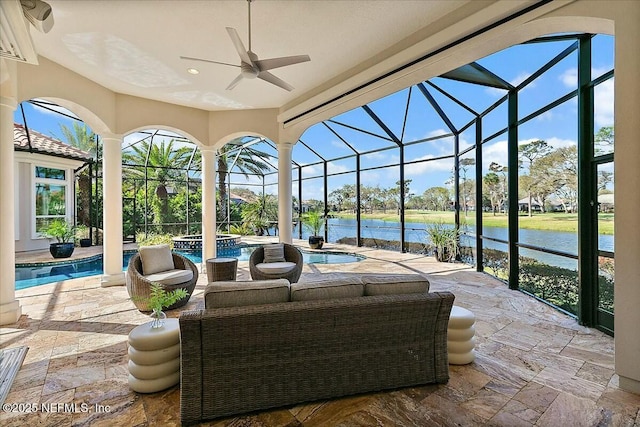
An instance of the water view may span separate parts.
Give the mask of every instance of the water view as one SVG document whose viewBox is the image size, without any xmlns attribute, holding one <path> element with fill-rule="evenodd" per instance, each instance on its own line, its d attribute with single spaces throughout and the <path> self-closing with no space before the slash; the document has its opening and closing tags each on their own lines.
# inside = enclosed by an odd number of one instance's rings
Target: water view
<svg viewBox="0 0 640 427">
<path fill-rule="evenodd" d="M 103 270 L 103 259 L 101 254 L 87 259 L 56 263 L 42 264 L 34 266 L 16 266 L 16 290 L 66 280 L 102 274 Z M 314 252 L 302 251 L 304 262 L 308 264 L 327 264 L 357 262 L 365 258 L 360 255 L 344 253 Z M 248 261 L 251 254 L 256 246 L 245 246 L 232 249 L 225 249 L 217 254 L 221 257 L 234 257 L 241 261 Z M 197 264 L 202 263 L 202 254 L 200 250 L 194 251 L 176 251 Z M 123 253 L 123 271 L 127 268 L 130 258 L 135 254 L 134 250 Z"/>
</svg>

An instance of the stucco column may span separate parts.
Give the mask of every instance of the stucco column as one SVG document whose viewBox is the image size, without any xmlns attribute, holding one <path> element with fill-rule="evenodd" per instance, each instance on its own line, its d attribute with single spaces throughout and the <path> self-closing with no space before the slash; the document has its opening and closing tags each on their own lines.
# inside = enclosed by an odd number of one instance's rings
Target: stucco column
<svg viewBox="0 0 640 427">
<path fill-rule="evenodd" d="M 216 230 L 217 226 L 216 221 L 216 153 L 214 149 L 207 147 L 201 148 L 202 166 L 202 236 L 203 240 L 202 245 L 202 254 L 203 266 L 206 259 L 216 257 Z"/>
<path fill-rule="evenodd" d="M 5 96 L 0 96 L 0 238 L 0 270 L 2 277 L 0 281 L 0 325 L 15 323 L 21 315 L 21 308 L 15 296 L 15 186 L 13 113 L 17 106 L 16 98 Z M 30 195 L 23 195 L 24 198 Z"/>
<path fill-rule="evenodd" d="M 279 242 L 292 243 L 292 153 L 293 143 L 277 143 L 278 153 L 278 220 Z"/>
<path fill-rule="evenodd" d="M 615 22 L 615 173 L 615 276 L 614 295 L 615 317 L 615 370 L 619 377 L 619 385 L 623 389 L 640 394 L 640 334 L 637 329 L 640 324 L 640 243 L 640 229 L 637 225 L 640 211 L 640 174 L 638 166 L 640 155 L 640 81 L 637 74 L 640 69 L 640 25 L 640 2 L 625 2 L 625 11 Z"/>
<path fill-rule="evenodd" d="M 100 283 L 104 287 L 125 284 L 125 277 L 123 271 L 123 244 L 122 239 L 123 235 L 122 192 L 122 139 L 119 135 L 107 134 L 101 136 L 103 144 L 103 245 L 104 273 Z"/>
</svg>

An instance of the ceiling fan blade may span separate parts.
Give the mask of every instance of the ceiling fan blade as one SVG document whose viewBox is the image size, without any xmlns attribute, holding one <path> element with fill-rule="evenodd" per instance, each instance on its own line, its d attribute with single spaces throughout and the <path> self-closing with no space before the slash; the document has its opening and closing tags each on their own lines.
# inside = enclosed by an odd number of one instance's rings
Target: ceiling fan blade
<svg viewBox="0 0 640 427">
<path fill-rule="evenodd" d="M 290 85 L 274 75 L 266 71 L 261 71 L 258 75 L 257 77 L 263 80 L 273 84 L 279 87 L 288 91 L 294 90 L 293 86 Z"/>
<path fill-rule="evenodd" d="M 223 65 L 231 66 L 235 67 L 240 68 L 240 66 L 236 64 L 232 64 L 223 62 L 216 61 L 192 57 L 180 56 L 181 59 L 191 60 L 203 62 L 218 64 Z"/>
<path fill-rule="evenodd" d="M 291 56 L 275 58 L 259 60 L 254 61 L 254 64 L 262 71 L 273 69 L 286 66 L 304 62 L 310 61 L 310 57 L 307 55 L 298 55 L 296 56 Z"/>
<path fill-rule="evenodd" d="M 243 75 L 241 74 L 240 74 L 227 86 L 226 90 L 231 90 L 243 79 Z"/>
<path fill-rule="evenodd" d="M 235 48 L 239 55 L 242 61 L 248 64 L 253 65 L 253 63 L 250 58 L 236 30 L 230 27 L 225 27 L 233 43 Z"/>
</svg>

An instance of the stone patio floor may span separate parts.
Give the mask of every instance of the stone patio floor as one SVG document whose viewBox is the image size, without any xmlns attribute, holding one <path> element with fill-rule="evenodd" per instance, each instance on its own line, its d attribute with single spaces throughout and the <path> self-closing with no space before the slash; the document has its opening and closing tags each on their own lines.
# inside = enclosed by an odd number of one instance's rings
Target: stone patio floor
<svg viewBox="0 0 640 427">
<path fill-rule="evenodd" d="M 596 330 L 580 326 L 575 320 L 520 292 L 509 290 L 506 285 L 465 265 L 437 263 L 432 257 L 326 243 L 324 249 L 364 254 L 368 259 L 355 263 L 318 265 L 305 265 L 303 273 L 340 271 L 359 272 L 421 272 L 431 281 L 431 291 L 448 290 L 456 295 L 455 304 L 468 308 L 476 314 L 476 361 L 468 365 L 450 367 L 450 381 L 443 385 L 431 385 L 341 398 L 217 420 L 202 424 L 208 426 L 460 426 L 492 425 L 499 426 L 640 426 L 640 396 L 619 390 L 614 372 L 614 347 L 612 338 Z M 24 312 L 18 323 L 0 327 L 0 348 L 29 346 L 28 353 L 0 415 L 2 426 L 112 426 L 179 426 L 179 386 L 149 395 L 132 392 L 128 387 L 127 335 L 135 326 L 149 321 L 148 316 L 137 311 L 131 302 L 124 286 L 101 288 L 98 276 L 67 281 L 15 291 Z M 201 274 L 196 289 L 187 306 L 167 313 L 171 317 L 178 317 L 181 310 L 202 308 L 206 274 Z M 238 280 L 249 279 L 248 264 L 239 261 Z M 32 413 L 13 411 L 19 404 L 36 404 Z M 295 240 L 295 244 L 306 247 L 306 242 Z"/>
</svg>

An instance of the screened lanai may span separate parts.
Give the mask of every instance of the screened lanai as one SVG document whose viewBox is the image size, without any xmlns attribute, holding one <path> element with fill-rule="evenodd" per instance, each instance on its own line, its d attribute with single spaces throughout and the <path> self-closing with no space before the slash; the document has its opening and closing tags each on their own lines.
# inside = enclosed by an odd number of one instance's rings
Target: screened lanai
<svg viewBox="0 0 640 427">
<path fill-rule="evenodd" d="M 592 326 L 613 334 L 613 221 L 615 206 L 599 202 L 613 193 L 613 40 L 610 36 L 586 34 L 562 34 L 537 39 L 502 51 L 316 124 L 305 131 L 294 146 L 292 154 L 293 234 L 302 239 L 312 234 L 300 216 L 311 210 L 319 210 L 324 218 L 323 234 L 326 241 L 428 254 L 434 253 L 427 230 L 432 223 L 459 230 L 460 252 L 458 260 L 503 280 L 505 284 L 542 300 Z M 202 233 L 202 163 L 198 146 L 177 133 L 154 129 L 128 134 L 123 143 L 123 240 L 134 241 L 142 234 L 168 233 L 174 235 Z M 275 143 L 263 137 L 249 135 L 235 139 L 217 152 L 217 230 L 241 234 L 277 234 L 278 151 Z M 504 64 L 516 56 L 526 62 L 527 75 L 506 75 Z M 91 201 L 100 201 L 100 149 L 96 149 L 98 166 L 93 169 Z M 101 228 L 101 207 L 95 204 L 90 227 Z"/>
</svg>

